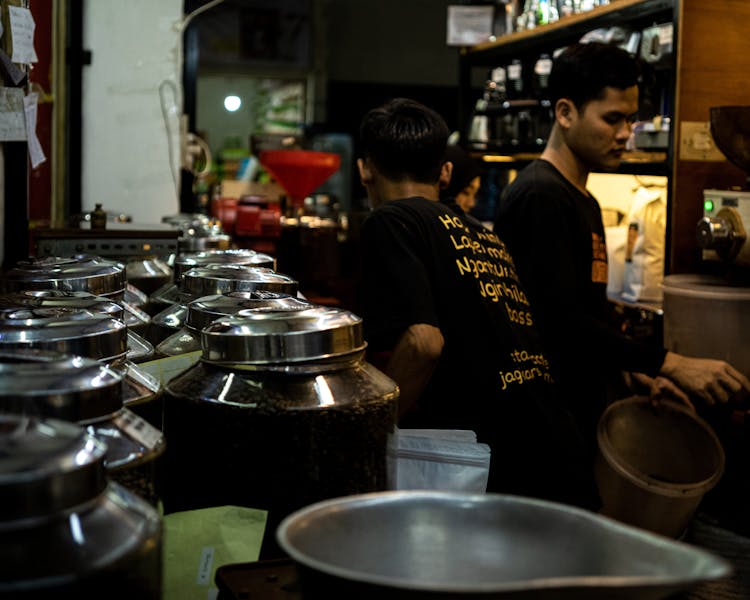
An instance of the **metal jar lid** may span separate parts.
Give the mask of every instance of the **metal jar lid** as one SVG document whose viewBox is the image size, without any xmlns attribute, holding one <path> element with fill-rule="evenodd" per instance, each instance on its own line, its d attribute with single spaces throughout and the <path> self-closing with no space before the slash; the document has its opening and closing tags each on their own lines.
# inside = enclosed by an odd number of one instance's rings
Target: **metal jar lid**
<svg viewBox="0 0 750 600">
<path fill-rule="evenodd" d="M 176 257 L 174 265 L 175 281 L 179 281 L 183 274 L 192 268 L 205 266 L 211 264 L 234 264 L 275 269 L 275 259 L 268 255 L 247 249 L 233 249 L 229 250 L 217 250 L 186 254 Z"/>
<path fill-rule="evenodd" d="M 231 292 L 226 294 L 205 296 L 190 302 L 187 306 L 187 315 L 183 325 L 194 332 L 198 333 L 218 318 L 234 315 L 243 310 L 266 311 L 295 311 L 308 309 L 314 305 L 305 300 L 297 298 L 288 294 L 262 290 L 256 290 L 248 292 Z"/>
<path fill-rule="evenodd" d="M 26 290 L 7 293 L 0 295 L 0 307 L 4 309 L 13 307 L 44 308 L 55 308 L 59 307 L 88 310 L 95 313 L 101 313 L 123 321 L 125 317 L 125 309 L 120 305 L 103 296 L 97 296 L 85 291 L 65 291 L 54 289 L 45 290 Z"/>
<path fill-rule="evenodd" d="M 122 409 L 123 402 L 122 376 L 92 359 L 66 355 L 57 352 L 34 350 L 17 350 L 12 352 L 0 351 L 0 411 L 77 422 L 86 422 L 109 416 Z"/>
<path fill-rule="evenodd" d="M 242 310 L 237 315 L 219 319 L 201 331 L 201 342 L 204 361 L 218 363 L 279 364 L 318 360 L 341 356 L 364 350 L 366 344 L 363 337 L 361 318 L 345 310 L 321 306 L 313 306 L 307 309 L 296 311 L 281 310 L 271 311 Z"/>
<path fill-rule="evenodd" d="M 125 266 L 119 262 L 106 260 L 96 256 L 80 255 L 71 258 L 53 257 L 35 258 L 17 263 L 15 267 L 5 273 L 0 288 L 3 292 L 8 292 L 35 289 L 56 289 L 64 291 L 86 291 L 95 295 L 106 296 L 122 295 L 126 286 Z"/>
<path fill-rule="evenodd" d="M 0 523 L 23 518 L 44 516 L 63 511 L 92 499 L 104 491 L 107 484 L 104 467 L 105 446 L 88 434 L 79 425 L 53 419 L 45 420 L 18 415 L 0 414 Z"/>
<path fill-rule="evenodd" d="M 192 296 L 193 299 L 214 294 L 221 294 L 236 291 L 248 291 L 263 290 L 293 295 L 297 294 L 298 282 L 290 277 L 275 272 L 271 269 L 238 265 L 209 265 L 207 266 L 194 268 L 184 273 L 181 284 L 182 291 Z"/>
<path fill-rule="evenodd" d="M 123 322 L 105 315 L 82 309 L 61 307 L 53 308 L 0 308 L 0 349 L 9 350 L 27 348 L 53 350 L 68 354 L 83 356 L 104 362 L 108 362 L 125 356 L 127 349 L 127 328 Z"/>
</svg>

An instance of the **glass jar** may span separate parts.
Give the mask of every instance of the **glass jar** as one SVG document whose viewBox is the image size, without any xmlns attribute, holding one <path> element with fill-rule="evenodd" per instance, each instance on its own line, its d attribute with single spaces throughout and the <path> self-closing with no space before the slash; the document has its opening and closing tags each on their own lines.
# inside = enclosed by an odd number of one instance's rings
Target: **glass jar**
<svg viewBox="0 0 750 600">
<path fill-rule="evenodd" d="M 85 428 L 88 433 L 106 445 L 107 450 L 104 463 L 110 477 L 155 506 L 158 502 L 156 479 L 157 460 L 164 451 L 165 443 L 162 433 L 129 410 L 123 407 L 122 375 L 91 359 L 38 350 L 17 350 L 13 352 L 0 352 L 0 411 L 30 416 L 59 419 L 74 422 Z"/>
<path fill-rule="evenodd" d="M 190 301 L 181 289 L 180 281 L 184 273 L 194 268 L 215 264 L 232 264 L 275 269 L 275 259 L 271 256 L 246 249 L 236 249 L 234 250 L 220 250 L 186 253 L 175 258 L 174 265 L 174 283 L 163 286 L 151 295 L 149 303 L 151 314 L 156 314 L 165 308 L 176 303 Z"/>
<path fill-rule="evenodd" d="M 78 426 L 67 422 L 6 414 L 0 416 L 0 572 L 0 597 L 17 599 L 36 598 L 133 598 L 159 600 L 161 596 L 162 564 L 162 530 L 160 517 L 153 507 L 116 483 L 107 481 L 104 465 L 106 447 Z"/>
<path fill-rule="evenodd" d="M 257 290 L 249 292 L 242 291 L 201 297 L 188 303 L 183 327 L 177 332 L 167 338 L 156 347 L 155 352 L 163 356 L 175 356 L 201 350 L 200 335 L 201 330 L 209 325 L 218 318 L 234 315 L 243 310 L 267 311 L 272 310 L 303 310 L 312 306 L 309 302 L 286 294 L 267 291 Z"/>
<path fill-rule="evenodd" d="M 365 361 L 361 318 L 341 309 L 313 306 L 304 310 L 240 311 L 236 316 L 221 318 L 201 331 L 202 359 L 165 385 L 165 432 L 170 443 L 165 454 L 164 505 L 166 512 L 232 504 L 268 510 L 267 532 L 273 532 L 280 519 L 300 507 L 325 498 L 381 490 L 386 488 L 386 444 L 396 422 L 398 391 L 396 383 Z"/>
<path fill-rule="evenodd" d="M 9 351 L 28 349 L 50 350 L 93 359 L 108 366 L 120 374 L 124 381 L 123 404 L 129 408 L 155 401 L 161 392 L 161 383 L 128 359 L 128 332 L 123 322 L 104 313 L 81 308 L 58 306 L 27 307 L 7 306 L 0 305 L 0 350 Z M 155 426 L 161 429 L 161 408 L 155 408 L 157 414 L 153 416 L 142 414 Z"/>
<path fill-rule="evenodd" d="M 298 282 L 290 277 L 275 272 L 268 268 L 229 264 L 214 264 L 201 267 L 196 267 L 184 273 L 180 283 L 180 288 L 184 295 L 182 301 L 165 309 L 153 317 L 148 339 L 155 345 L 182 329 L 187 312 L 187 304 L 194 299 L 209 295 L 226 293 L 234 291 L 249 291 L 260 290 L 295 295 L 298 290 Z"/>
<path fill-rule="evenodd" d="M 136 334 L 145 332 L 148 325 L 148 315 L 128 303 L 128 297 L 133 295 L 126 291 L 126 270 L 122 263 L 88 255 L 78 255 L 70 258 L 54 257 L 35 258 L 19 262 L 4 275 L 0 288 L 3 293 L 29 291 L 52 290 L 60 292 L 87 292 L 95 296 L 103 297 L 120 305 L 125 309 L 122 318 L 131 332 Z M 141 344 L 139 339 L 136 344 Z"/>
</svg>

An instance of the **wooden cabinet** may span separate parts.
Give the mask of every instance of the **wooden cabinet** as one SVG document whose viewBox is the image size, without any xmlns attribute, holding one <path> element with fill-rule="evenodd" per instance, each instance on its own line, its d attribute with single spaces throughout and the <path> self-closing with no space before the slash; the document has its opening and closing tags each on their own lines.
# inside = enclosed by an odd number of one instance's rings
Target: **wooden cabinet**
<svg viewBox="0 0 750 600">
<path fill-rule="evenodd" d="M 467 132 L 472 109 L 490 69 L 509 64 L 514 58 L 531 67 L 542 53 L 552 54 L 555 49 L 579 40 L 583 34 L 595 29 L 617 26 L 640 30 L 655 24 L 673 23 L 673 52 L 668 63 L 647 69 L 642 96 L 649 99 L 650 105 L 641 109 L 665 114 L 672 119 L 667 152 L 631 154 L 623 162 L 621 172 L 640 174 L 660 174 L 669 177 L 666 272 L 670 273 L 693 272 L 701 269 L 700 254 L 696 239 L 696 224 L 702 216 L 703 204 L 702 191 L 707 188 L 725 188 L 745 184 L 746 174 L 725 160 L 713 160 L 686 154 L 683 149 L 683 136 L 693 124 L 708 123 L 710 106 L 750 104 L 743 80 L 750 75 L 750 41 L 747 25 L 750 21 L 750 3 L 745 0 L 614 0 L 609 4 L 585 13 L 569 16 L 551 24 L 503 36 L 494 41 L 463 49 L 460 58 L 460 115 Z M 521 165 L 529 156 L 510 156 L 508 166 Z"/>
</svg>

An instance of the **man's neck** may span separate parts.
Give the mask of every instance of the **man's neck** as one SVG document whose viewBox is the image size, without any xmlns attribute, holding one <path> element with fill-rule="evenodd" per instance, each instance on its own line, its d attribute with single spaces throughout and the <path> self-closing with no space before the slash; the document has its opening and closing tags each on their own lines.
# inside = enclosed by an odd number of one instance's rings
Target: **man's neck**
<svg viewBox="0 0 750 600">
<path fill-rule="evenodd" d="M 436 202 L 439 198 L 439 188 L 438 184 L 427 184 L 410 181 L 395 182 L 380 178 L 370 191 L 371 199 L 375 207 L 379 206 L 387 202 L 400 199 L 419 196 Z"/>
<path fill-rule="evenodd" d="M 586 188 L 589 170 L 576 156 L 553 128 L 553 131 L 547 144 L 541 156 L 541 158 L 551 163 L 567 180 L 584 194 L 589 194 Z"/>
</svg>

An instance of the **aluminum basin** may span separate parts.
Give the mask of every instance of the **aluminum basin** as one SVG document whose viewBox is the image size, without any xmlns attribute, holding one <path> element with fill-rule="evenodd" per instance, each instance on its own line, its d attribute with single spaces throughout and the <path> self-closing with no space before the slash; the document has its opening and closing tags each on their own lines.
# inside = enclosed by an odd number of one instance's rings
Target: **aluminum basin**
<svg viewBox="0 0 750 600">
<path fill-rule="evenodd" d="M 310 505 L 288 516 L 276 530 L 279 544 L 299 566 L 304 597 L 317 597 L 333 591 L 365 597 L 453 597 L 476 595 L 486 598 L 575 598 L 642 599 L 662 598 L 706 580 L 724 577 L 732 571 L 727 561 L 702 549 L 641 530 L 589 512 L 556 503 L 499 494 L 474 495 L 448 492 L 407 491 L 366 494 L 339 498 Z"/>
</svg>

